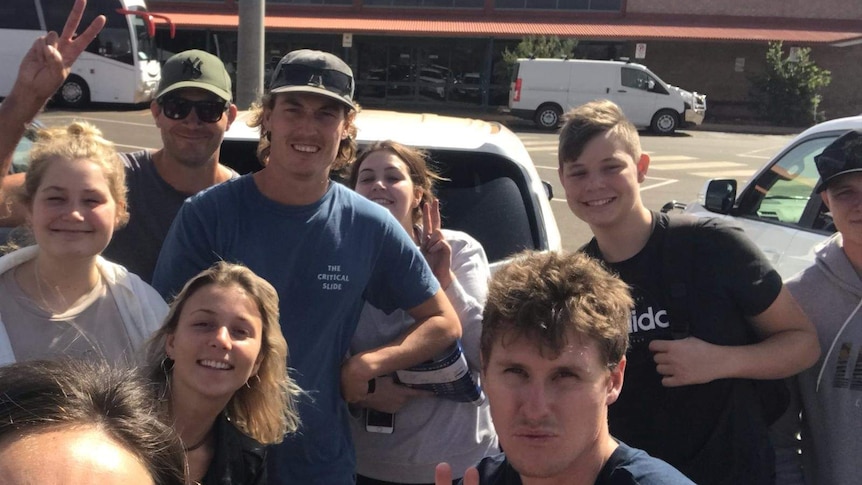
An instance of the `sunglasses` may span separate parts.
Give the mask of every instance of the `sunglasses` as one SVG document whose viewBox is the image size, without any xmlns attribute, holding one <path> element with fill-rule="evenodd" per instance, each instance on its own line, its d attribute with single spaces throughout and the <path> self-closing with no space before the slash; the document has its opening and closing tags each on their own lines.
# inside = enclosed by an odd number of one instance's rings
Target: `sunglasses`
<svg viewBox="0 0 862 485">
<path fill-rule="evenodd" d="M 343 97 L 352 98 L 353 92 L 353 78 L 349 75 L 342 72 L 333 70 L 316 68 L 304 65 L 294 64 L 281 65 L 281 69 L 275 73 L 271 82 L 271 89 L 275 89 L 286 86 L 303 86 L 307 85 L 319 87 L 339 95 Z"/>
<path fill-rule="evenodd" d="M 165 97 L 159 102 L 166 117 L 173 120 L 181 120 L 186 118 L 190 113 L 194 109 L 199 120 L 208 123 L 214 123 L 219 121 L 228 107 L 227 103 L 223 101 L 201 100 L 203 101 L 193 101 L 173 96 L 175 97 Z"/>
</svg>

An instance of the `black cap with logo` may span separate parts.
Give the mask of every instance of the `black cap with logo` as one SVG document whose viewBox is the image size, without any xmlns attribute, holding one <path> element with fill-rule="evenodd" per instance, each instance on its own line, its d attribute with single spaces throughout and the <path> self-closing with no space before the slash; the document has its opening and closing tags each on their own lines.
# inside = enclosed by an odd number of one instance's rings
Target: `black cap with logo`
<svg viewBox="0 0 862 485">
<path fill-rule="evenodd" d="M 856 172 L 862 172 L 862 130 L 852 130 L 843 134 L 824 149 L 822 153 L 814 158 L 821 180 L 816 192 L 821 192 L 826 189 L 827 185 L 843 174 Z"/>
<path fill-rule="evenodd" d="M 352 109 L 356 109 L 353 102 L 354 88 L 354 77 L 351 69 L 346 63 L 336 56 L 327 52 L 305 49 L 301 49 L 289 53 L 282 58 L 273 73 L 270 84 L 270 93 L 297 92 L 305 92 L 317 94 L 335 99 Z"/>
</svg>

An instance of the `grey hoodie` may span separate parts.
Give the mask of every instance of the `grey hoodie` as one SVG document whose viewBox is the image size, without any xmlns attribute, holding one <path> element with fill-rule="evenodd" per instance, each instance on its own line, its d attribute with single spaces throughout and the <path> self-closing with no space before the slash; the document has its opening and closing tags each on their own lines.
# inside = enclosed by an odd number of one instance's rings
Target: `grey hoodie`
<svg viewBox="0 0 862 485">
<path fill-rule="evenodd" d="M 815 264 L 787 281 L 786 285 L 816 327 L 821 348 L 821 358 L 813 367 L 799 374 L 795 383 L 801 400 L 802 412 L 801 424 L 803 471 L 807 485 L 848 485 L 862 482 L 862 308 L 862 281 L 845 254 L 841 234 L 837 234 L 817 247 Z"/>
</svg>

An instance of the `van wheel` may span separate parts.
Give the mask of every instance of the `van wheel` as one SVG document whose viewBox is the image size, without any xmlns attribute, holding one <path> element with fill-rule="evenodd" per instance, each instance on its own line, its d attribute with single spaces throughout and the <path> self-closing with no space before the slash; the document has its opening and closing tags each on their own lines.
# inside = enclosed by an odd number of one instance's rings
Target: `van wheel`
<svg viewBox="0 0 862 485">
<path fill-rule="evenodd" d="M 664 109 L 657 112 L 652 119 L 651 126 L 652 131 L 658 134 L 667 135 L 674 133 L 678 125 L 678 114 L 672 110 L 668 109 Z"/>
<path fill-rule="evenodd" d="M 74 75 L 70 75 L 59 89 L 55 95 L 55 100 L 65 107 L 74 108 L 83 108 L 89 103 L 90 99 L 89 89 L 85 81 L 81 78 Z"/>
<path fill-rule="evenodd" d="M 561 107 L 555 104 L 544 104 L 537 109 L 534 116 L 534 123 L 540 128 L 547 130 L 555 130 L 559 124 L 562 115 L 562 111 Z"/>
</svg>

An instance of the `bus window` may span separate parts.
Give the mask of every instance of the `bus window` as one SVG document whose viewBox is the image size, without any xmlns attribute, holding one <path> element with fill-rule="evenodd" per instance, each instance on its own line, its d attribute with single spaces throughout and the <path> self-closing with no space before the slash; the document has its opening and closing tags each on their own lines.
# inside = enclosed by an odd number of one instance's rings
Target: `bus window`
<svg viewBox="0 0 862 485">
<path fill-rule="evenodd" d="M 34 1 L 32 0 L 12 2 L 3 2 L 0 6 L 0 28 L 5 29 L 41 30 L 39 20 Z"/>
</svg>

